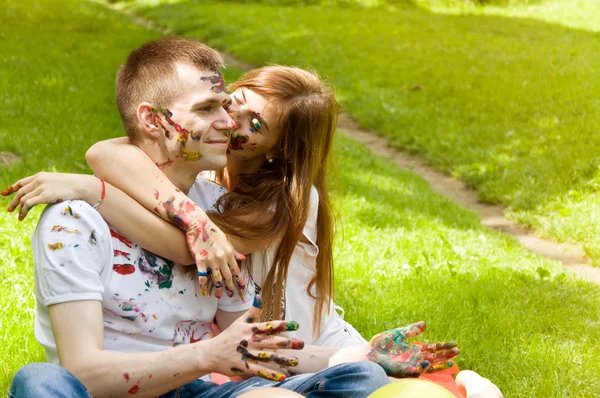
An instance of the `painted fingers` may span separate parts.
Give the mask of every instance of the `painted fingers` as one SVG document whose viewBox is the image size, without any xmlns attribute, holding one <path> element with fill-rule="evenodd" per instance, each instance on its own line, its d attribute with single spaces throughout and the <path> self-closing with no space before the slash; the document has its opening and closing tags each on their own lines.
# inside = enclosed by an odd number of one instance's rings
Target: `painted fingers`
<svg viewBox="0 0 600 398">
<path fill-rule="evenodd" d="M 233 248 L 225 235 L 212 230 L 210 231 L 214 233 L 215 241 L 209 252 L 203 250 L 201 254 L 206 265 L 210 284 L 214 287 L 215 295 L 218 299 L 221 296 L 223 289 L 228 297 L 233 297 L 235 288 L 239 290 L 241 296 L 241 290 L 245 289 L 245 283 L 236 259 L 244 260 L 246 257 L 236 252 Z"/>
<path fill-rule="evenodd" d="M 429 353 L 424 357 L 432 363 L 436 363 L 445 362 L 452 358 L 456 357 L 460 352 L 458 348 L 454 347 L 454 348 L 446 350 L 442 350 L 434 353 Z"/>
<path fill-rule="evenodd" d="M 286 375 L 263 366 L 257 364 L 252 362 L 247 361 L 242 364 L 238 366 L 230 367 L 230 374 L 237 376 L 247 375 L 251 375 L 256 376 L 270 380 L 282 382 L 286 379 Z"/>
<path fill-rule="evenodd" d="M 274 334 L 289 331 L 293 331 L 298 330 L 299 324 L 295 321 L 271 321 L 269 322 L 259 323 L 252 327 L 252 332 L 256 334 Z"/>
<path fill-rule="evenodd" d="M 277 364 L 281 366 L 290 367 L 294 367 L 298 365 L 298 357 L 288 357 L 276 354 L 276 353 L 268 351 L 250 351 L 248 348 L 248 342 L 244 339 L 237 348 L 238 353 L 242 354 L 242 360 L 251 360 L 259 362 L 269 363 L 273 363 Z"/>
<path fill-rule="evenodd" d="M 445 362 L 444 362 L 433 364 L 427 368 L 426 373 L 433 373 L 441 371 L 446 370 L 454 366 L 454 362 L 452 361 L 447 361 Z"/>
<path fill-rule="evenodd" d="M 405 339 L 419 335 L 425 332 L 426 328 L 426 324 L 424 321 L 420 321 L 407 326 L 395 329 L 396 332 Z"/>
<path fill-rule="evenodd" d="M 7 212 L 12 212 L 18 208 L 18 220 L 21 221 L 25 218 L 30 210 L 37 204 L 50 203 L 54 203 L 55 201 L 47 199 L 44 194 L 44 190 L 39 187 L 39 183 L 36 183 L 37 174 L 20 180 L 16 183 L 8 187 L 1 192 L 2 196 L 7 196 L 15 194 L 14 198 L 7 208 Z"/>
</svg>

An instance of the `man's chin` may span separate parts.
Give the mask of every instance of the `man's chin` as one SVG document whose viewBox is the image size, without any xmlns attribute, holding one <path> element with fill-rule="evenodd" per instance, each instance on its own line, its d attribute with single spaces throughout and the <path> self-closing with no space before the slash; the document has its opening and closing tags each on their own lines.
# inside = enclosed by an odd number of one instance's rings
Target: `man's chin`
<svg viewBox="0 0 600 398">
<path fill-rule="evenodd" d="M 220 170 L 226 167 L 227 163 L 227 155 L 225 154 L 221 154 L 223 155 L 219 155 L 211 156 L 210 159 L 204 158 L 204 162 L 206 166 L 206 170 Z"/>
</svg>

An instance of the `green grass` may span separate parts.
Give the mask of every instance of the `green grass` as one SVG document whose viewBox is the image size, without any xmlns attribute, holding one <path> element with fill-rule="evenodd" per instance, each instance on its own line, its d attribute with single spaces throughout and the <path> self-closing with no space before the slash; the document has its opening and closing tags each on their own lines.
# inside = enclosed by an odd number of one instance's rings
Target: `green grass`
<svg viewBox="0 0 600 398">
<path fill-rule="evenodd" d="M 381 330 L 422 320 L 428 321 L 429 328 L 424 337 L 430 342 L 453 339 L 458 341 L 462 352 L 459 362 L 461 368 L 475 370 L 497 383 L 506 397 L 592 397 L 600 391 L 594 346 L 600 342 L 600 291 L 598 287 L 576 280 L 560 266 L 527 252 L 509 238 L 481 227 L 475 215 L 434 194 L 423 180 L 396 168 L 391 161 L 378 159 L 359 145 L 345 138 L 338 140 L 336 148 L 343 175 L 342 209 L 343 245 L 336 257 L 337 302 L 346 310 L 346 318 L 366 336 L 371 336 Z"/>
<path fill-rule="evenodd" d="M 437 168 L 460 178 L 478 190 L 483 201 L 507 203 L 511 217 L 549 237 L 582 243 L 590 257 L 600 259 L 600 196 L 598 192 L 600 173 L 597 151 L 600 145 L 600 2 L 552 0 L 512 7 L 481 7 L 443 8 L 444 1 L 419 1 L 434 6 L 434 12 L 420 7 L 323 7 L 315 6 L 275 7 L 263 4 L 219 3 L 198 0 L 138 1 L 133 10 L 185 36 L 196 37 L 233 54 L 244 61 L 258 65 L 270 62 L 311 66 L 329 78 L 339 91 L 344 108 L 364 126 L 390 138 L 396 147 L 420 153 Z"/>
<path fill-rule="evenodd" d="M 430 341 L 457 339 L 462 350 L 460 366 L 478 371 L 497 382 L 507 397 L 591 397 L 600 390 L 600 366 L 595 355 L 600 339 L 600 287 L 579 281 L 557 264 L 533 255 L 508 238 L 482 228 L 475 216 L 433 193 L 424 181 L 375 156 L 342 135 L 336 141 L 335 151 L 340 172 L 334 197 L 341 209 L 341 229 L 336 252 L 338 301 L 346 310 L 346 316 L 366 337 L 383 329 L 423 319 L 430 325 L 424 338 Z M 0 185 L 5 186 L 24 176 L 42 170 L 87 172 L 82 155 L 93 141 L 121 134 L 122 129 L 112 100 L 114 72 L 129 50 L 157 35 L 96 4 L 71 0 L 59 3 L 47 1 L 5 5 L 1 12 L 0 43 L 2 66 L 0 73 L 1 105 L 0 110 L 0 150 L 20 153 L 24 162 L 10 169 L 0 169 Z M 5 396 L 11 376 L 25 363 L 43 360 L 43 352 L 33 338 L 33 265 L 28 241 L 40 209 L 34 209 L 32 216 L 19 224 L 12 215 L 0 213 L 0 284 L 3 293 L 0 298 L 0 332 L 2 337 L 0 394 Z M 230 67 L 228 78 L 235 78 L 240 72 Z M 5 207 L 9 202 L 2 198 L 0 205 Z"/>
</svg>

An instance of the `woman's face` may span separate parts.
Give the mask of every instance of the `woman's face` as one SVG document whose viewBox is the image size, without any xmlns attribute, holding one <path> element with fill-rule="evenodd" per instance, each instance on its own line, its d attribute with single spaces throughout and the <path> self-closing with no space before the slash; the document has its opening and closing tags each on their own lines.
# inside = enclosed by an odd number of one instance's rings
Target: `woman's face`
<svg viewBox="0 0 600 398">
<path fill-rule="evenodd" d="M 265 98 L 248 89 L 240 88 L 231 94 L 231 104 L 228 109 L 228 112 L 237 125 L 237 127 L 232 134 L 228 153 L 230 157 L 243 160 L 256 159 L 261 157 L 265 160 L 272 156 L 273 150 L 278 140 L 278 133 L 272 106 Z"/>
</svg>

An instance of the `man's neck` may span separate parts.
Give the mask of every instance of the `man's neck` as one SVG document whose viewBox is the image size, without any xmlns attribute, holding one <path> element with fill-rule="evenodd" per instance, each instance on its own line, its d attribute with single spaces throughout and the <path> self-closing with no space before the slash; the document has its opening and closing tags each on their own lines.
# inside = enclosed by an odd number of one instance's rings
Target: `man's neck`
<svg viewBox="0 0 600 398">
<path fill-rule="evenodd" d="M 162 170 L 165 174 L 174 185 L 185 194 L 187 195 L 196 178 L 199 171 L 191 170 L 190 166 L 182 162 L 175 161 L 171 166 Z"/>
<path fill-rule="evenodd" d="M 179 158 L 171 160 L 172 155 L 168 154 L 164 148 L 160 148 L 156 143 L 149 141 L 143 142 L 135 143 L 156 165 L 164 165 L 161 169 L 171 182 L 180 190 L 187 195 L 197 176 L 200 171 L 198 165 L 190 165 L 189 162 L 184 161 Z"/>
</svg>

